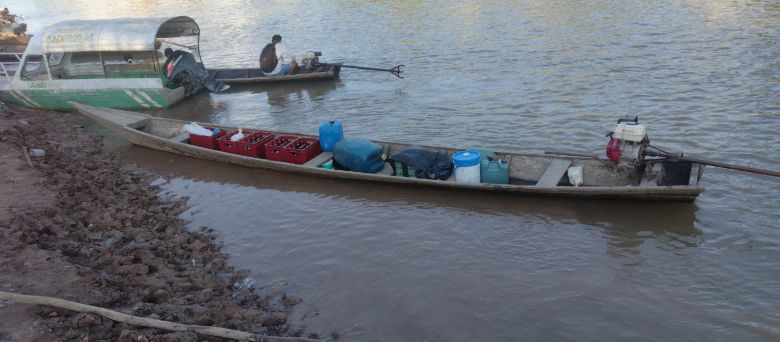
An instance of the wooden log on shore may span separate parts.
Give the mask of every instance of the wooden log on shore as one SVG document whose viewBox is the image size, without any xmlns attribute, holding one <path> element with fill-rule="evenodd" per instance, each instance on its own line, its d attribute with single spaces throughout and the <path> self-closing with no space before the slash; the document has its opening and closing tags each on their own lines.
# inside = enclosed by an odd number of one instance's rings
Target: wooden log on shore
<svg viewBox="0 0 780 342">
<path fill-rule="evenodd" d="M 22 146 L 23 153 L 28 165 L 30 168 L 34 168 L 34 166 L 32 162 L 26 146 Z"/>
<path fill-rule="evenodd" d="M 8 300 L 20 303 L 49 306 L 79 312 L 96 314 L 118 322 L 139 326 L 154 328 L 163 330 L 183 332 L 193 332 L 197 334 L 237 340 L 243 340 L 263 342 L 321 342 L 321 340 L 298 337 L 282 337 L 261 335 L 235 330 L 217 327 L 192 325 L 183 324 L 135 316 L 107 309 L 51 297 L 15 294 L 10 292 L 0 291 L 0 299 L 4 300 Z"/>
</svg>

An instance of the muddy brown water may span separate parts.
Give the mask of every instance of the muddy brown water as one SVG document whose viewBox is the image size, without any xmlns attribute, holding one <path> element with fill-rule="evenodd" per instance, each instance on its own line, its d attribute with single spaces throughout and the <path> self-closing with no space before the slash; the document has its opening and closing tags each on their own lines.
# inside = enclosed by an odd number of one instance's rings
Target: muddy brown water
<svg viewBox="0 0 780 342">
<path fill-rule="evenodd" d="M 198 161 L 115 142 L 123 157 L 171 178 L 159 181 L 165 195 L 188 196 L 191 208 L 183 215 L 193 226 L 208 225 L 219 231 L 234 264 L 251 270 L 261 291 L 288 291 L 305 300 L 297 309 L 297 322 L 315 331 L 337 330 L 343 339 L 383 341 L 630 340 L 780 340 L 780 220 L 779 181 L 770 178 L 708 168 L 703 181 L 707 189 L 694 204 L 645 204 L 489 196 L 307 178 Z M 202 28 L 201 48 L 205 64 L 214 67 L 254 65 L 262 43 L 278 32 L 293 51 L 322 50 L 325 60 L 372 66 L 407 65 L 404 81 L 387 74 L 344 69 L 340 81 L 237 88 L 223 94 L 202 94 L 158 115 L 175 118 L 315 133 L 320 122 L 329 118 L 343 121 L 346 135 L 410 142 L 534 152 L 550 150 L 603 154 L 606 133 L 621 114 L 638 115 L 648 126 L 654 144 L 696 156 L 780 170 L 780 57 L 780 8 L 775 1 L 593 1 L 585 4 L 562 1 L 366 2 L 251 2 L 223 1 L 113 2 L 110 7 L 91 1 L 53 2 L 33 0 L 8 3 L 13 12 L 25 14 L 32 29 L 63 19 L 182 14 L 193 16 Z"/>
</svg>

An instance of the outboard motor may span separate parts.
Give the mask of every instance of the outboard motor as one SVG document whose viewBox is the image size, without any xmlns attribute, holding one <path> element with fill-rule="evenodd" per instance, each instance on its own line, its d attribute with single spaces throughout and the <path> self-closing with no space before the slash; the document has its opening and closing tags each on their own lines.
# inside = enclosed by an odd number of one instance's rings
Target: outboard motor
<svg viewBox="0 0 780 342">
<path fill-rule="evenodd" d="M 200 84 L 212 92 L 217 92 L 226 90 L 230 87 L 221 81 L 215 79 L 213 74 L 208 73 L 202 66 L 198 64 L 193 54 L 185 51 L 177 50 L 173 54 L 170 60 L 164 66 L 164 71 L 169 80 L 175 84 L 183 86 L 185 91 L 185 97 L 188 97 L 198 91 Z"/>
<path fill-rule="evenodd" d="M 611 138 L 606 149 L 606 154 L 609 159 L 616 164 L 637 164 L 643 161 L 645 151 L 650 142 L 644 125 L 638 123 L 638 115 L 632 118 L 626 117 L 619 120 L 614 130 L 606 136 Z"/>
<path fill-rule="evenodd" d="M 310 71 L 314 69 L 319 63 L 319 57 L 323 54 L 318 51 L 307 51 L 302 55 L 301 66 L 306 70 Z"/>
</svg>

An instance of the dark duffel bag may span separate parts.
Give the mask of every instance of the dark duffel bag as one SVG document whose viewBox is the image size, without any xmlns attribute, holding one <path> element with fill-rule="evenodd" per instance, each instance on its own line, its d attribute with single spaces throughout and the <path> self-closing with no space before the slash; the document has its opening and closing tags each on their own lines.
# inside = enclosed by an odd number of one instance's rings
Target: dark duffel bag
<svg viewBox="0 0 780 342">
<path fill-rule="evenodd" d="M 453 164 L 447 155 L 439 152 L 431 152 L 419 147 L 409 147 L 397 153 L 388 159 L 388 161 L 393 169 L 393 175 L 400 176 L 421 178 L 446 180 L 452 174 Z"/>
</svg>

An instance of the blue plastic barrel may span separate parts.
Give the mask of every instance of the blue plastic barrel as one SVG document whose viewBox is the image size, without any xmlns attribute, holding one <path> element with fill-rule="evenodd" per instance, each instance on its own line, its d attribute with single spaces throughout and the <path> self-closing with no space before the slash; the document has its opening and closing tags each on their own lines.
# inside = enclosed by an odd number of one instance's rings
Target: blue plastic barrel
<svg viewBox="0 0 780 342">
<path fill-rule="evenodd" d="M 343 139 L 343 135 L 342 124 L 336 120 L 331 121 L 326 121 L 322 123 L 319 129 L 319 133 L 320 147 L 322 151 L 326 151 L 328 152 L 332 151 L 336 143 Z"/>
<path fill-rule="evenodd" d="M 368 173 L 375 173 L 381 170 L 384 166 L 384 162 L 381 158 L 382 152 L 382 148 L 378 145 L 368 140 L 356 138 L 343 138 L 333 148 L 333 159 L 340 165 L 349 170 L 354 171 Z"/>
</svg>

